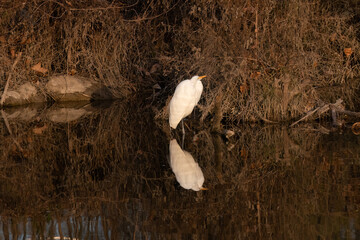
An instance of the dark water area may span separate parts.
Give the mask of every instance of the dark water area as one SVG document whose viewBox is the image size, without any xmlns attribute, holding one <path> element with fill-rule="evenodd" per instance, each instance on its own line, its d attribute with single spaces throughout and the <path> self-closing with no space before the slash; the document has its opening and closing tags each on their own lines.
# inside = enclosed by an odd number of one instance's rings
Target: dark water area
<svg viewBox="0 0 360 240">
<path fill-rule="evenodd" d="M 171 134 L 167 121 L 154 121 L 150 110 L 132 103 L 113 102 L 104 104 L 73 103 L 69 105 L 33 106 L 1 110 L 0 159 L 0 239 L 360 239 L 360 137 L 352 133 L 350 129 L 335 130 L 321 124 L 301 124 L 293 128 L 277 125 L 258 125 L 228 126 L 235 134 L 228 137 L 211 133 L 208 126 L 198 122 L 196 116 L 191 116 L 186 122 L 186 137 L 182 147 L 180 129 Z M 204 177 L 203 187 L 209 190 L 195 191 L 185 188 L 186 184 L 180 181 L 184 168 L 188 169 L 187 182 L 192 182 L 191 168 L 196 169 L 198 178 Z M 187 165 L 180 160 L 173 160 L 176 148 L 176 156 L 187 156 Z M 172 138 L 175 148 L 169 150 Z"/>
</svg>

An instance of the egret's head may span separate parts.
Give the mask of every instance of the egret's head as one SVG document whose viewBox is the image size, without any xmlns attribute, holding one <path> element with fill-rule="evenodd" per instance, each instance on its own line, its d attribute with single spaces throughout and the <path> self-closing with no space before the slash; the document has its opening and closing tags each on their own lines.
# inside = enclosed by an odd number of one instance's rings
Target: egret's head
<svg viewBox="0 0 360 240">
<path fill-rule="evenodd" d="M 202 76 L 196 76 L 198 75 L 194 76 L 190 79 L 195 81 L 200 80 L 206 77 L 206 75 Z"/>
</svg>

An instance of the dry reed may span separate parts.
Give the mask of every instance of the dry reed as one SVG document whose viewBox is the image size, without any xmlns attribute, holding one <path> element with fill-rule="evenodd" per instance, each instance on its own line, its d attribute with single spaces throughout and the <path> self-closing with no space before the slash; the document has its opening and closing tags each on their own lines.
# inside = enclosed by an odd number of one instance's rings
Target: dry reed
<svg viewBox="0 0 360 240">
<path fill-rule="evenodd" d="M 48 75 L 63 73 L 77 74 L 94 79 L 109 86 L 115 97 L 125 97 L 135 92 L 146 98 L 153 94 L 152 87 L 157 83 L 162 89 L 150 98 L 154 108 L 161 109 L 179 81 L 197 74 L 207 74 L 204 95 L 200 105 L 202 119 L 212 116 L 216 95 L 224 95 L 222 107 L 225 120 L 233 122 L 267 120 L 279 121 L 292 119 L 315 107 L 319 101 L 332 102 L 339 98 L 343 99 L 349 109 L 356 110 L 359 100 L 358 90 L 359 84 L 359 35 L 358 31 L 359 7 L 356 1 L 335 1 L 293 0 L 285 2 L 271 1 L 262 2 L 236 1 L 143 1 L 126 4 L 102 1 L 81 2 L 77 1 L 29 1 L 18 0 L 2 2 L 0 6 L 1 19 L 0 28 L 0 85 L 4 86 L 6 78 L 17 53 L 24 52 L 23 59 L 15 69 L 15 78 L 10 88 L 31 80 L 40 87 L 46 82 L 47 77 L 32 71 L 31 67 L 40 62 L 48 71 Z M 156 118 L 166 118 L 166 111 L 160 111 Z"/>
</svg>

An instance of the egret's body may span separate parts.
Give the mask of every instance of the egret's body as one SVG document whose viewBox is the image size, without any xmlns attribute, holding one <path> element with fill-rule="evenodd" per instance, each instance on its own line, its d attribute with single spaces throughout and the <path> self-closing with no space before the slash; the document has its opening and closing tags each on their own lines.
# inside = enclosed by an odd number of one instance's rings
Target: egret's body
<svg viewBox="0 0 360 240">
<path fill-rule="evenodd" d="M 171 128 L 176 129 L 177 126 L 182 119 L 191 114 L 192 111 L 199 101 L 203 90 L 203 86 L 201 80 L 204 76 L 195 76 L 190 79 L 182 81 L 176 88 L 173 96 L 170 102 L 169 122 Z"/>
<path fill-rule="evenodd" d="M 177 180 L 182 187 L 186 189 L 191 189 L 195 191 L 204 190 L 208 190 L 202 187 L 204 180 L 204 176 L 201 169 L 189 152 L 182 150 L 181 148 L 175 139 L 170 141 L 169 149 L 170 153 L 170 165 L 175 175 Z"/>
</svg>

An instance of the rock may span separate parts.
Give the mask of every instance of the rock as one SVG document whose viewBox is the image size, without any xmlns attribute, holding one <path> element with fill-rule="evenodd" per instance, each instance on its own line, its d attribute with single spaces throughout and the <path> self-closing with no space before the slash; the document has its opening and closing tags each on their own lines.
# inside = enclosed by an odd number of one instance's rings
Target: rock
<svg viewBox="0 0 360 240">
<path fill-rule="evenodd" d="M 114 99 L 114 97 L 112 93 L 108 87 L 104 86 L 100 87 L 102 88 L 99 88 L 92 93 L 91 98 L 95 100 L 109 100 Z"/>
<path fill-rule="evenodd" d="M 83 116 L 87 114 L 89 114 L 89 112 L 84 109 L 66 108 L 63 108 L 54 110 L 48 112 L 47 116 L 51 121 L 61 123 L 65 123 L 77 120 Z"/>
<path fill-rule="evenodd" d="M 48 93 L 56 102 L 73 101 L 89 101 L 92 99 L 106 99 L 113 98 L 108 96 L 104 97 L 98 92 L 102 93 L 104 87 L 94 81 L 90 79 L 85 78 L 81 77 L 66 75 L 62 75 L 56 76 L 51 77 L 45 87 Z"/>
<path fill-rule="evenodd" d="M 93 113 L 93 109 L 89 103 L 84 101 L 76 101 L 78 102 L 73 102 L 55 103 L 46 113 L 47 118 L 51 121 L 53 122 L 62 123 L 66 123 L 71 122 L 77 120 L 86 115 Z"/>
<path fill-rule="evenodd" d="M 6 113 L 6 117 L 10 120 L 25 121 L 29 121 L 33 119 L 38 115 L 36 106 L 29 105 L 25 107 L 20 107 L 8 108 L 3 111 Z"/>
<path fill-rule="evenodd" d="M 30 83 L 25 83 L 19 87 L 15 90 L 11 90 L 6 92 L 5 100 L 4 102 L 4 106 L 11 106 L 22 105 L 30 103 L 39 102 L 44 102 L 45 100 L 45 96 L 41 95 L 39 95 L 37 90 L 35 86 L 34 86 Z"/>
<path fill-rule="evenodd" d="M 52 76 L 45 86 L 45 89 L 41 89 L 44 91 L 39 92 L 35 86 L 30 83 L 26 83 L 13 90 L 7 90 L 3 106 L 10 106 L 23 105 L 33 103 L 45 102 L 51 98 L 56 102 L 82 101 L 99 100 L 110 100 L 114 99 L 112 92 L 109 88 L 90 79 L 66 75 Z"/>
</svg>

